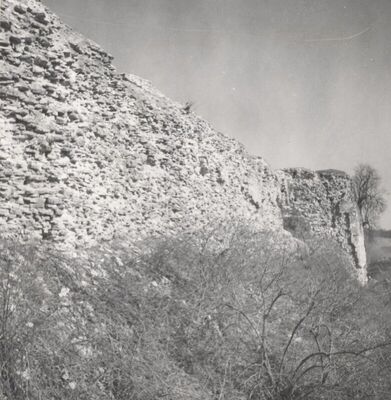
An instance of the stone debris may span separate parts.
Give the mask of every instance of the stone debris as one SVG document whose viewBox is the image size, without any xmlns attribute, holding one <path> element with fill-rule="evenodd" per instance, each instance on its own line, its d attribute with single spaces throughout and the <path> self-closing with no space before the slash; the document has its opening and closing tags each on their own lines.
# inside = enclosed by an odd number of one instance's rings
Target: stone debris
<svg viewBox="0 0 391 400">
<path fill-rule="evenodd" d="M 215 131 L 204 121 L 182 105 L 169 100 L 148 82 L 136 76 L 117 73 L 111 63 L 112 57 L 93 42 L 72 31 L 37 0 L 3 0 L 0 28 L 0 225 L 7 236 L 44 239 L 71 246 L 91 246 L 104 240 L 131 239 L 166 233 L 199 229 L 213 221 L 247 219 L 260 229 L 281 230 L 294 206 L 302 211 L 317 233 L 334 236 L 350 253 L 359 267 L 365 269 L 365 252 L 358 257 L 361 225 L 351 200 L 349 178 L 333 173 L 316 173 L 297 170 L 274 172 L 262 158 L 249 155 L 241 144 Z"/>
</svg>

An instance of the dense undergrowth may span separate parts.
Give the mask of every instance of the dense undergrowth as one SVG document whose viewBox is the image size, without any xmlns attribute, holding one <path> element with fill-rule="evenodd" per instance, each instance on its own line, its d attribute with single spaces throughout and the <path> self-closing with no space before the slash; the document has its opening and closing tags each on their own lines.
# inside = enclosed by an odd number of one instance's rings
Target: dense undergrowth
<svg viewBox="0 0 391 400">
<path fill-rule="evenodd" d="M 312 239 L 293 252 L 280 244 L 278 237 L 241 228 L 223 230 L 219 228 L 188 237 L 167 238 L 145 242 L 129 249 L 117 245 L 107 249 L 95 249 L 73 257 L 32 245 L 3 242 L 0 249 L 0 389 L 5 399 L 79 399 L 151 400 L 156 399 L 274 400 L 293 399 L 391 399 L 391 328 L 390 307 L 391 291 L 386 277 L 362 289 L 348 273 L 347 261 L 335 245 Z"/>
</svg>

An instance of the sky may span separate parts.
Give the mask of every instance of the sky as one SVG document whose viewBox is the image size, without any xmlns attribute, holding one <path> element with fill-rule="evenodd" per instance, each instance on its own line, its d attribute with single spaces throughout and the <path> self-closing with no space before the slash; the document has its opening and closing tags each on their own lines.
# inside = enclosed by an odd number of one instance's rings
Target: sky
<svg viewBox="0 0 391 400">
<path fill-rule="evenodd" d="M 115 57 L 114 64 L 120 72 L 132 73 L 149 80 L 166 95 L 179 102 L 193 101 L 195 112 L 205 118 L 218 130 L 243 142 L 250 153 L 262 156 L 273 168 L 302 167 L 313 169 L 340 169 L 351 173 L 358 163 L 369 163 L 380 173 L 389 206 L 379 222 L 384 229 L 391 227 L 391 0 L 43 0 L 64 22 L 98 43 Z"/>
</svg>

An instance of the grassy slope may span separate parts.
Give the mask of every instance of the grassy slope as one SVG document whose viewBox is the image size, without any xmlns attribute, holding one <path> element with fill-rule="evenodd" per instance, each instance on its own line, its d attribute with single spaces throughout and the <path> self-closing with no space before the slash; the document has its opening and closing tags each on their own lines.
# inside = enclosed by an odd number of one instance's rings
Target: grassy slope
<svg viewBox="0 0 391 400">
<path fill-rule="evenodd" d="M 369 262 L 369 268 L 368 270 L 369 276 L 376 277 L 378 273 L 382 271 L 384 272 L 391 271 L 391 231 L 383 230 L 376 231 L 371 239 L 367 245 L 367 250 Z"/>
</svg>

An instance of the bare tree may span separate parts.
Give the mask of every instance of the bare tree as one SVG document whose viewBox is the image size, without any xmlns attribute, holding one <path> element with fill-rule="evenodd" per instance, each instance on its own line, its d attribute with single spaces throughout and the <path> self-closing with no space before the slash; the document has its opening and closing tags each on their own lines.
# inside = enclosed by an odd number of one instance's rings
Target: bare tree
<svg viewBox="0 0 391 400">
<path fill-rule="evenodd" d="M 381 178 L 376 169 L 367 164 L 360 164 L 354 169 L 353 182 L 353 191 L 362 219 L 364 227 L 369 231 L 373 230 L 376 226 L 380 214 L 384 212 L 386 207 L 386 203 L 383 190 L 380 188 Z"/>
</svg>

